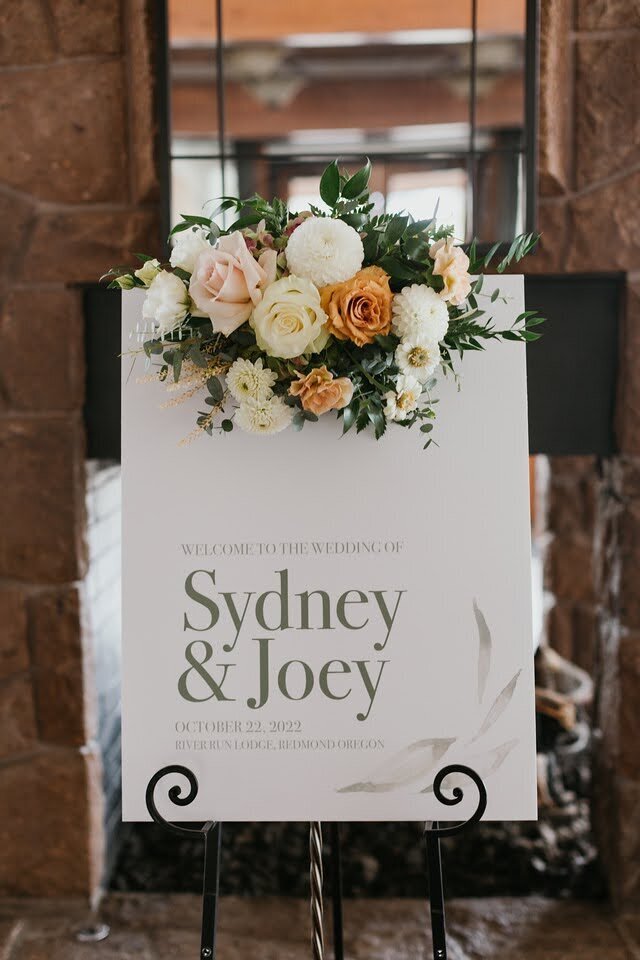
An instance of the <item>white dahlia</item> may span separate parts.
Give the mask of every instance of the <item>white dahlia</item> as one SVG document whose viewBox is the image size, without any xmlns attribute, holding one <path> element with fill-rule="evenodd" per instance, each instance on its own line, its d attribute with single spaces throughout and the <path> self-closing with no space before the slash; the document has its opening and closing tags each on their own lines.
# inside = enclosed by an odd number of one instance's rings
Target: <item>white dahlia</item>
<svg viewBox="0 0 640 960">
<path fill-rule="evenodd" d="M 436 291 L 423 284 L 413 284 L 404 288 L 394 296 L 392 304 L 392 324 L 394 332 L 401 338 L 407 337 L 424 336 L 437 342 L 441 341 L 446 334 L 449 321 L 448 310 L 446 304 Z"/>
<path fill-rule="evenodd" d="M 422 385 L 414 376 L 402 375 L 397 378 L 396 391 L 388 391 L 385 395 L 385 415 L 388 420 L 400 421 L 405 419 L 417 406 L 422 390 Z"/>
<path fill-rule="evenodd" d="M 239 358 L 232 364 L 227 373 L 226 378 L 228 389 L 236 401 L 241 402 L 249 398 L 259 401 L 266 401 L 272 394 L 272 387 L 276 380 L 276 374 L 269 369 L 264 367 L 262 357 L 254 363 L 243 358 Z"/>
<path fill-rule="evenodd" d="M 304 220 L 291 235 L 286 248 L 287 265 L 291 273 L 309 280 L 320 287 L 350 279 L 362 266 L 364 255 L 362 242 L 356 230 L 341 220 L 324 217 L 311 216 Z"/>
<path fill-rule="evenodd" d="M 440 349 L 437 340 L 422 336 L 415 336 L 403 340 L 396 350 L 395 359 L 398 367 L 403 374 L 411 375 L 421 383 L 425 383 L 436 369 L 440 361 Z"/>
<path fill-rule="evenodd" d="M 292 408 L 286 405 L 280 397 L 273 396 L 265 400 L 259 400 L 249 397 L 241 403 L 236 413 L 235 421 L 243 431 L 253 434 L 273 434 L 281 431 L 290 425 L 293 414 Z"/>
</svg>

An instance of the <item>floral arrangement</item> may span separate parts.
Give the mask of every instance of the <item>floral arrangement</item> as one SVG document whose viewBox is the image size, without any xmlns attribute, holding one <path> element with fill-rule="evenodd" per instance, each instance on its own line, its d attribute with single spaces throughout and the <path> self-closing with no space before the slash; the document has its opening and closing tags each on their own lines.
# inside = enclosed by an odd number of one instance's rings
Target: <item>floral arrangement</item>
<svg viewBox="0 0 640 960">
<path fill-rule="evenodd" d="M 168 265 L 140 254 L 140 268 L 114 268 L 107 275 L 111 287 L 147 289 L 142 313 L 149 334 L 141 346 L 150 362 L 157 356 L 157 371 L 149 376 L 167 382 L 174 395 L 168 405 L 203 393 L 206 410 L 199 410 L 194 434 L 231 431 L 235 426 L 252 434 L 273 434 L 291 426 L 298 429 L 333 410 L 342 419 L 343 431 L 372 428 L 378 440 L 391 423 L 410 428 L 417 423 L 428 447 L 435 417 L 433 392 L 439 373 L 457 375 L 453 362 L 490 339 L 531 341 L 540 336 L 535 328 L 543 320 L 532 310 L 518 315 L 509 329 L 497 331 L 479 304 L 484 275 L 500 245 L 479 257 L 475 241 L 466 253 L 455 241 L 452 227 L 402 214 L 374 215 L 369 196 L 370 162 L 349 177 L 334 160 L 322 174 L 319 193 L 326 208 L 293 213 L 282 200 L 224 198 L 212 217 L 184 215 L 171 232 L 173 245 Z M 538 237 L 529 233 L 516 238 L 497 265 L 498 273 L 533 249 Z M 214 219 L 227 210 L 237 217 L 227 229 L 220 228 Z M 501 295 L 496 290 L 489 299 L 492 303 Z"/>
</svg>

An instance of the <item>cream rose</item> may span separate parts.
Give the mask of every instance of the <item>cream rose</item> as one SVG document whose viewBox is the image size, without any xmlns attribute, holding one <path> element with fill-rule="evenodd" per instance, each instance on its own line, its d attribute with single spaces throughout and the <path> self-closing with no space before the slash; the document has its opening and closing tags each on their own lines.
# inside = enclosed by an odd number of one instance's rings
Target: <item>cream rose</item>
<svg viewBox="0 0 640 960">
<path fill-rule="evenodd" d="M 444 287 L 440 294 L 441 298 L 455 306 L 459 305 L 465 302 L 471 290 L 471 280 L 468 272 L 469 264 L 469 259 L 461 248 L 454 245 L 452 237 L 440 240 L 430 246 L 429 256 L 434 260 L 433 275 L 441 277 L 444 283 Z"/>
<path fill-rule="evenodd" d="M 189 286 L 190 295 L 199 311 L 210 318 L 214 330 L 228 336 L 249 318 L 254 308 L 262 299 L 264 289 L 276 279 L 276 250 L 265 250 L 257 262 L 248 250 L 243 236 L 238 230 L 219 239 L 215 248 L 202 251 L 197 258 Z"/>
<path fill-rule="evenodd" d="M 270 356 L 288 359 L 321 349 L 319 345 L 324 338 L 326 315 L 321 305 L 319 291 L 309 280 L 294 276 L 288 276 L 274 282 L 266 290 L 262 299 L 253 312 L 250 323 L 254 330 L 258 346 Z"/>
</svg>

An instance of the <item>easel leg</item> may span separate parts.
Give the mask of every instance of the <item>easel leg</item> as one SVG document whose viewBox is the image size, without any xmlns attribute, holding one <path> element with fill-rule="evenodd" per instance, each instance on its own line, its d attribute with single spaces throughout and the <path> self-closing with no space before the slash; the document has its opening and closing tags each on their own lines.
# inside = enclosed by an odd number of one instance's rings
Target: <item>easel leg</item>
<svg viewBox="0 0 640 960">
<path fill-rule="evenodd" d="M 343 902 L 342 869 L 340 837 L 340 824 L 333 822 L 331 826 L 330 833 L 331 863 L 332 893 L 333 933 L 334 954 L 335 960 L 344 960 L 343 921 Z"/>
<path fill-rule="evenodd" d="M 427 829 L 425 833 L 431 922 L 434 960 L 446 960 L 447 956 L 445 915 L 440 840 L 438 836 Z M 435 821 L 433 825 L 434 831 L 438 829 L 438 825 Z"/>
<path fill-rule="evenodd" d="M 313 960 L 324 960 L 324 927 L 323 874 L 322 843 L 322 822 L 310 822 L 309 848 L 310 852 L 310 896 L 312 931 L 311 940 Z"/>
<path fill-rule="evenodd" d="M 220 822 L 215 823 L 209 822 L 202 829 L 204 839 L 203 905 L 202 909 L 201 960 L 214 960 L 215 956 L 216 927 L 217 919 L 217 906 L 219 891 L 219 880 L 222 826 Z"/>
</svg>

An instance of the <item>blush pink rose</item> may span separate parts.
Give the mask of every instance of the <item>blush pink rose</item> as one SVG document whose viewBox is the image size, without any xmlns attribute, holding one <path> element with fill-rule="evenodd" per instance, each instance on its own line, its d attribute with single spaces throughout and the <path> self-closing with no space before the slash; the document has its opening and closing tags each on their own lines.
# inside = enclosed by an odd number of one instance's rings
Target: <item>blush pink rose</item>
<svg viewBox="0 0 640 960">
<path fill-rule="evenodd" d="M 276 278 L 276 261 L 277 255 L 275 250 L 265 250 L 257 261 L 248 250 L 244 237 L 238 230 L 228 235 L 221 237 L 216 246 L 202 252 L 196 261 L 189 285 L 189 293 L 200 314 L 207 316 L 211 319 L 213 330 L 227 336 L 248 320 L 255 306 L 261 301 L 264 289 Z"/>
</svg>

